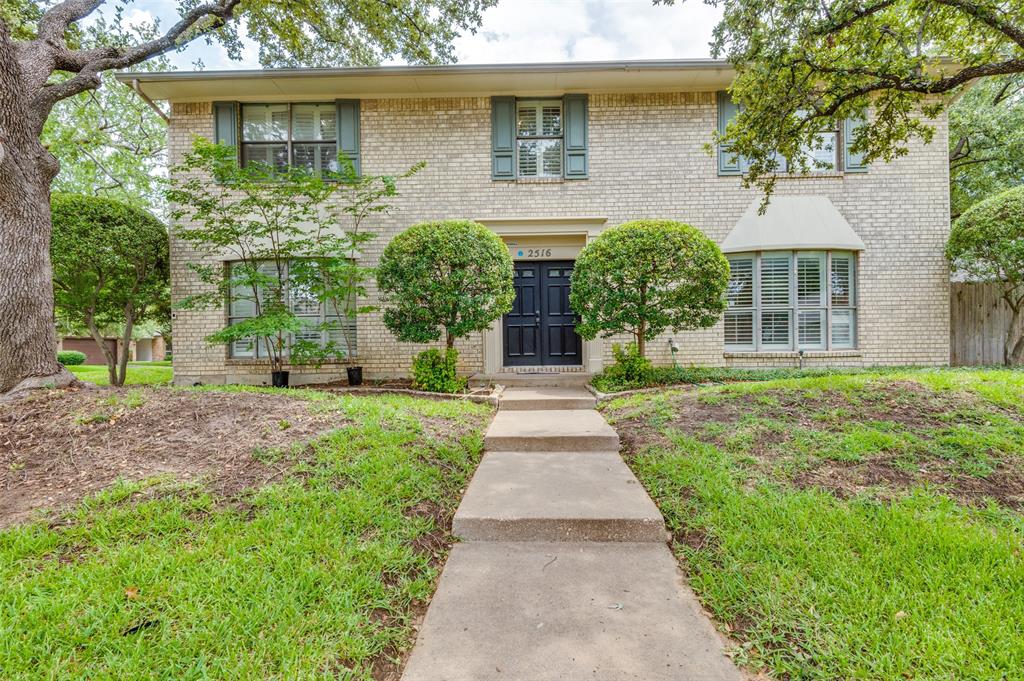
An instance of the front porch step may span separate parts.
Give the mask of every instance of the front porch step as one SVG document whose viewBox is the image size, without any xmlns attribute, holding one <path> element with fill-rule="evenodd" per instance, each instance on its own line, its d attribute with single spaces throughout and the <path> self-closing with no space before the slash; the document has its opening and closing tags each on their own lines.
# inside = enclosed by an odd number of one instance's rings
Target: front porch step
<svg viewBox="0 0 1024 681">
<path fill-rule="evenodd" d="M 548 372 L 526 373 L 503 372 L 490 374 L 480 373 L 469 377 L 469 384 L 474 387 L 481 387 L 494 384 L 509 387 L 582 387 L 589 383 L 592 374 L 584 372 Z"/>
<path fill-rule="evenodd" d="M 454 517 L 452 533 L 467 541 L 584 541 L 607 542 L 666 542 L 667 535 L 662 516 L 641 485 L 617 453 L 488 452 L 479 466 Z"/>
<path fill-rule="evenodd" d="M 596 397 L 583 387 L 509 387 L 502 393 L 498 409 L 513 411 L 562 410 L 594 409 L 596 405 Z"/>
<path fill-rule="evenodd" d="M 403 681 L 625 681 L 629 680 L 662 681 L 741 681 L 742 677 L 724 653 L 724 645 L 686 585 L 667 546 L 659 543 L 467 542 L 453 547 L 402 677 Z"/>
<path fill-rule="evenodd" d="M 613 428 L 594 409 L 566 410 L 545 410 L 528 413 L 499 409 L 485 435 L 484 446 L 487 451 L 518 452 L 617 452 L 619 448 L 619 437 Z"/>
</svg>

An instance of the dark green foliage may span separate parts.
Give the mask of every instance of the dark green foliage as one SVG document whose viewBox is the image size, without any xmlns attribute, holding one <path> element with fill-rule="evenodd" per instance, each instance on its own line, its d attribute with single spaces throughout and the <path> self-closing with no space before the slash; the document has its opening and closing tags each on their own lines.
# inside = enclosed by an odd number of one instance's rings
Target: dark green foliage
<svg viewBox="0 0 1024 681">
<path fill-rule="evenodd" d="M 412 368 L 413 374 L 413 386 L 417 389 L 433 392 L 450 393 L 462 392 L 466 386 L 466 380 L 457 376 L 457 366 L 458 352 L 453 348 L 446 348 L 443 353 L 437 349 L 429 349 L 418 354 L 414 359 Z"/>
<path fill-rule="evenodd" d="M 742 110 L 721 141 L 751 164 L 745 180 L 770 192 L 777 180 L 777 156 L 787 158 L 790 170 L 807 171 L 815 169 L 805 149 L 821 145 L 820 131 L 832 128 L 837 121 L 868 116 L 869 124 L 857 127 L 852 150 L 870 164 L 878 159 L 889 161 L 907 154 L 910 140 L 932 141 L 936 130 L 933 123 L 948 103 L 977 79 L 1024 72 L 1021 39 L 1024 23 L 1019 3 L 949 2 L 942 0 L 884 0 L 877 2 L 807 2 L 803 0 L 721 0 L 723 18 L 713 33 L 712 56 L 727 58 L 738 71 L 730 93 Z M 673 4 L 676 0 L 653 0 L 660 4 Z"/>
<path fill-rule="evenodd" d="M 619 344 L 613 344 L 613 350 L 614 364 L 606 367 L 599 376 L 595 377 L 592 382 L 598 389 L 604 392 L 614 392 L 631 389 L 648 387 L 655 370 L 650 361 L 640 355 L 636 344 L 630 343 L 624 348 Z"/>
<path fill-rule="evenodd" d="M 866 372 L 885 373 L 906 370 L 898 367 L 865 369 L 859 368 L 809 368 L 805 369 L 781 367 L 777 368 L 754 369 L 716 367 L 651 367 L 642 374 L 642 378 L 636 378 L 637 374 L 628 375 L 615 364 L 605 368 L 603 372 L 592 379 L 592 385 L 602 392 L 609 393 L 651 387 L 677 385 L 742 382 L 755 382 L 795 378 L 836 376 L 861 374 Z"/>
<path fill-rule="evenodd" d="M 118 327 L 122 334 L 120 358 L 102 345 L 112 384 L 121 385 L 124 379 L 132 330 L 135 324 L 152 318 L 167 308 L 169 293 L 169 260 L 167 231 L 163 223 L 146 211 L 113 199 L 73 194 L 53 194 L 52 201 L 53 230 L 51 242 L 55 306 L 70 323 L 86 327 L 94 338 L 102 337 L 101 328 Z"/>
<path fill-rule="evenodd" d="M 424 343 L 436 341 L 444 334 L 447 347 L 453 347 L 455 339 L 489 328 L 492 322 L 511 310 L 514 294 L 512 282 L 513 265 L 507 247 L 496 234 L 480 224 L 465 219 L 419 223 L 396 236 L 385 248 L 378 267 L 377 275 L 384 312 L 384 324 L 401 341 Z"/>
<path fill-rule="evenodd" d="M 84 364 L 86 357 L 84 353 L 77 351 L 59 351 L 57 354 L 57 361 L 64 366 L 74 366 Z"/>
<path fill-rule="evenodd" d="M 717 322 L 725 306 L 724 294 L 729 275 L 728 263 L 716 244 L 693 226 L 667 220 L 637 220 L 608 229 L 584 248 L 576 262 L 572 277 L 571 305 L 582 319 L 575 329 L 584 338 L 606 337 L 627 332 L 634 336 L 640 357 L 645 356 L 645 343 L 667 330 L 679 331 L 711 327 Z"/>
<path fill-rule="evenodd" d="M 974 205 L 954 222 L 946 249 L 946 255 L 954 271 L 966 274 L 971 280 L 992 282 L 1001 288 L 1002 296 L 1013 312 L 1004 346 L 1004 363 L 1017 364 L 1024 362 L 1024 336 L 1018 332 L 1020 318 L 1024 311 L 1024 187 L 1018 187 L 996 195 Z"/>
</svg>

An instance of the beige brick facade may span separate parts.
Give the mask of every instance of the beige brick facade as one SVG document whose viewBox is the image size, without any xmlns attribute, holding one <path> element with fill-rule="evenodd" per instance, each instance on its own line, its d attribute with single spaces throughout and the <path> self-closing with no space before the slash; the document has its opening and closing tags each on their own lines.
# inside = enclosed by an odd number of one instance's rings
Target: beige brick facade
<svg viewBox="0 0 1024 681">
<path fill-rule="evenodd" d="M 396 173 L 422 160 L 428 166 L 400 188 L 399 210 L 368 227 L 379 235 L 367 252 L 374 262 L 389 239 L 410 224 L 427 219 L 470 218 L 497 225 L 514 224 L 508 233 L 527 240 L 555 233 L 567 243 L 581 243 L 605 227 L 636 218 L 667 218 L 692 223 L 720 243 L 755 197 L 757 190 L 743 189 L 739 177 L 718 176 L 716 160 L 704 150 L 716 125 L 717 110 L 714 92 L 589 95 L 589 180 L 502 183 L 491 179 L 489 97 L 363 99 L 361 103 L 361 154 L 364 174 Z M 829 197 L 867 246 L 859 257 L 858 348 L 854 351 L 806 354 L 808 365 L 939 365 L 949 363 L 949 276 L 942 252 L 949 226 L 946 123 L 941 118 L 932 144 L 913 144 L 909 154 L 891 163 L 875 163 L 867 173 L 781 178 L 776 188 L 779 194 L 819 194 Z M 224 322 L 224 310 L 174 313 L 174 376 L 179 383 L 266 382 L 266 366 L 227 359 L 225 348 L 208 346 L 202 339 Z M 724 353 L 722 324 L 711 329 L 675 335 L 681 365 L 792 366 L 798 361 L 795 353 Z M 396 343 L 375 313 L 359 318 L 360 363 L 369 377 L 405 375 L 418 345 Z M 174 103 L 170 131 L 171 162 L 179 161 L 194 135 L 212 136 L 211 103 Z M 462 369 L 468 373 L 495 367 L 494 347 L 480 333 L 460 343 Z M 175 300 L 197 290 L 198 284 L 186 266 L 192 256 L 180 242 L 172 241 L 172 289 Z M 610 358 L 611 340 L 589 344 L 587 368 L 593 370 Z M 648 344 L 652 358 L 661 363 L 672 362 L 667 337 Z M 319 375 L 294 377 L 301 381 L 337 377 L 343 370 L 324 368 Z"/>
</svg>

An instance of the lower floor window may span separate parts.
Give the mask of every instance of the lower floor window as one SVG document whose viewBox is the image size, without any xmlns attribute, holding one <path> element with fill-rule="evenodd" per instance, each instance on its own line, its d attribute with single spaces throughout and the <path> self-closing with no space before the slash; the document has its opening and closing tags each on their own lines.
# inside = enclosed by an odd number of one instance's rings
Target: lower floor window
<svg viewBox="0 0 1024 681">
<path fill-rule="evenodd" d="M 344 301 L 322 303 L 304 286 L 298 284 L 290 274 L 289 262 L 281 263 L 283 273 L 279 277 L 276 263 L 268 261 L 259 264 L 259 271 L 270 281 L 285 281 L 285 287 L 281 294 L 289 309 L 304 325 L 304 329 L 287 337 L 285 353 L 298 341 L 311 341 L 322 347 L 332 344 L 347 356 L 356 356 L 356 321 L 354 316 L 348 316 Z M 261 287 L 255 292 L 250 288 L 238 287 L 233 290 L 229 304 L 229 324 L 233 324 L 255 317 L 259 312 L 259 304 L 268 299 L 268 291 Z M 233 358 L 270 358 L 264 339 L 253 338 L 235 341 L 229 348 L 229 356 Z M 232 263 L 231 267 L 240 267 L 241 263 Z"/>
<path fill-rule="evenodd" d="M 810 251 L 772 252 L 729 255 L 731 274 L 727 295 L 728 305 L 724 320 L 726 351 L 778 351 L 851 349 L 856 347 L 856 256 L 849 252 Z"/>
</svg>

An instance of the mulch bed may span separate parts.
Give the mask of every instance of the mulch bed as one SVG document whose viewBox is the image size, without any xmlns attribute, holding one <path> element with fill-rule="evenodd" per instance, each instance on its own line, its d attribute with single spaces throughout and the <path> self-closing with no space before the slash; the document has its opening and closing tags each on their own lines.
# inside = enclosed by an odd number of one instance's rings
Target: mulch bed
<svg viewBox="0 0 1024 681">
<path fill-rule="evenodd" d="M 696 436 L 720 447 L 742 417 L 753 414 L 811 430 L 838 432 L 847 424 L 887 421 L 923 438 L 928 430 L 953 425 L 947 415 L 960 409 L 988 410 L 1023 422 L 1019 414 L 1000 409 L 967 392 L 938 392 L 913 381 L 878 382 L 865 389 L 860 399 L 853 400 L 841 391 L 801 391 L 771 390 L 703 402 L 695 389 L 671 397 L 672 418 L 651 420 L 650 414 L 631 414 L 627 408 L 615 414 L 616 424 L 628 458 L 651 445 L 668 445 L 662 430 L 669 428 Z M 921 458 L 913 469 L 882 452 L 857 461 L 812 460 L 810 467 L 795 473 L 788 483 L 799 488 L 818 487 L 846 499 L 870 489 L 887 496 L 921 483 L 933 484 L 960 502 L 979 506 L 991 499 L 1010 509 L 1024 511 L 1024 456 L 1000 457 L 991 473 L 983 477 L 966 474 L 952 461 L 936 457 Z M 746 453 L 756 459 L 764 470 L 771 470 L 773 462 L 791 455 L 786 446 L 789 434 L 760 428 Z M 725 435 L 713 437 L 700 435 L 706 423 L 728 425 Z M 824 422 L 814 415 L 833 409 L 840 415 L 834 422 Z"/>
<path fill-rule="evenodd" d="M 308 401 L 282 395 L 175 390 L 166 388 L 77 388 L 41 392 L 0 406 L 0 527 L 24 521 L 39 509 L 60 509 L 104 488 L 119 478 L 137 480 L 164 473 L 180 480 L 203 478 L 214 492 L 229 497 L 279 475 L 283 471 L 253 455 L 256 451 L 290 446 L 341 426 L 340 415 L 312 411 Z"/>
</svg>

